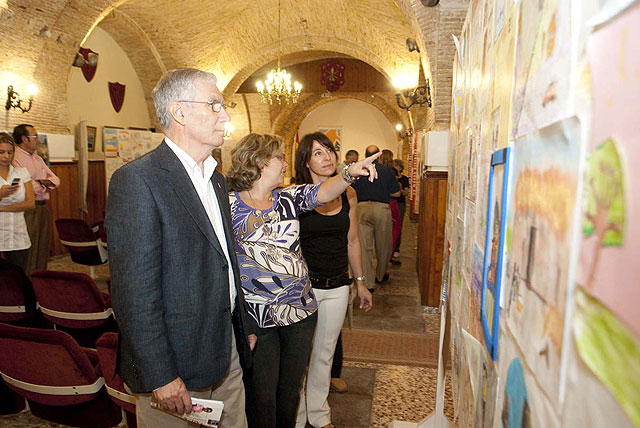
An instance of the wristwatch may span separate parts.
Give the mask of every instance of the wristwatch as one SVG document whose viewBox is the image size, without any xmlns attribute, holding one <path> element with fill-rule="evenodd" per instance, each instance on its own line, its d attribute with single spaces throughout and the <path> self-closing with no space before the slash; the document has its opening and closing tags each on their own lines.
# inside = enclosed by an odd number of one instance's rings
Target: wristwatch
<svg viewBox="0 0 640 428">
<path fill-rule="evenodd" d="M 356 282 L 357 281 L 361 281 L 364 282 L 365 278 L 364 274 L 363 276 L 359 276 L 354 278 Z"/>
</svg>

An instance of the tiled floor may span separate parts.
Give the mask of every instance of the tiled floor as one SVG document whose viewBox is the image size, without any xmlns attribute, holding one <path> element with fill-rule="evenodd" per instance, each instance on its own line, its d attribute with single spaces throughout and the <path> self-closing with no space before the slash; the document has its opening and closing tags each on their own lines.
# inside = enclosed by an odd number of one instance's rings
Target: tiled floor
<svg viewBox="0 0 640 428">
<path fill-rule="evenodd" d="M 390 281 L 382 286 L 376 284 L 373 309 L 367 314 L 357 308 L 357 298 L 354 305 L 352 329 L 348 330 L 350 324 L 345 320 L 345 358 L 343 377 L 349 386 L 349 391 L 341 394 L 331 393 L 329 399 L 332 410 L 333 423 L 340 428 L 385 428 L 392 420 L 420 421 L 434 410 L 437 372 L 435 366 L 438 342 L 440 315 L 428 313 L 420 304 L 419 292 L 415 267 L 417 225 L 406 220 L 403 234 L 404 240 L 401 252 L 402 265 L 389 267 Z M 55 424 L 41 420 L 27 412 L 16 415 L 0 416 L 0 428 L 19 428 L 62 427 Z M 49 270 L 71 270 L 89 274 L 89 269 L 72 263 L 67 256 L 50 261 Z M 97 268 L 97 284 L 105 291 L 108 275 L 108 264 Z M 448 381 L 445 396 L 445 412 L 452 420 L 453 413 L 450 388 Z M 402 340 L 410 340 L 406 345 L 402 345 Z M 410 342 L 413 337 L 420 344 Z"/>
</svg>

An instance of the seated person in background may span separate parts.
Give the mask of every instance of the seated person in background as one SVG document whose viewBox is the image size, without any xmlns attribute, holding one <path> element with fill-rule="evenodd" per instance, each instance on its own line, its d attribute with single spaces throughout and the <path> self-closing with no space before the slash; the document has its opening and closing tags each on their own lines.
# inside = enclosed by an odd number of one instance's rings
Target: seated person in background
<svg viewBox="0 0 640 428">
<path fill-rule="evenodd" d="M 254 352 L 252 369 L 245 374 L 245 384 L 247 395 L 247 415 L 250 428 L 294 428 L 302 382 L 308 362 L 317 318 L 317 303 L 311 288 L 306 264 L 300 250 L 298 215 L 337 198 L 346 190 L 355 177 L 368 175 L 372 181 L 377 175 L 372 163 L 378 154 L 355 164 L 321 184 L 296 185 L 280 189 L 287 166 L 282 142 L 277 136 L 250 134 L 238 142 L 232 153 L 232 166 L 227 175 L 233 229 L 235 233 L 235 245 L 245 299 L 249 307 L 249 321 L 255 324 L 251 331 L 257 331 L 258 340 Z"/>
<path fill-rule="evenodd" d="M 35 206 L 35 198 L 30 175 L 25 168 L 17 168 L 12 165 L 15 153 L 15 144 L 13 138 L 7 132 L 0 132 L 0 250 L 4 258 L 26 271 L 28 251 L 31 245 L 24 216 L 25 210 L 32 210 Z"/>
<path fill-rule="evenodd" d="M 372 306 L 372 297 L 365 285 L 362 269 L 356 210 L 358 198 L 350 185 L 340 196 L 320 207 L 300 215 L 300 235 L 302 252 L 309 269 L 309 276 L 318 305 L 318 317 L 306 384 L 301 394 L 296 426 L 300 428 L 306 427 L 307 421 L 314 427 L 332 427 L 330 409 L 327 399 L 330 387 L 331 368 L 337 341 L 344 321 L 349 299 L 349 285 L 352 281 L 349 275 L 349 265 L 354 275 L 361 308 L 368 312 Z M 337 154 L 331 140 L 320 132 L 306 135 L 301 139 L 296 155 L 296 183 L 301 184 L 319 184 L 336 175 Z"/>
</svg>

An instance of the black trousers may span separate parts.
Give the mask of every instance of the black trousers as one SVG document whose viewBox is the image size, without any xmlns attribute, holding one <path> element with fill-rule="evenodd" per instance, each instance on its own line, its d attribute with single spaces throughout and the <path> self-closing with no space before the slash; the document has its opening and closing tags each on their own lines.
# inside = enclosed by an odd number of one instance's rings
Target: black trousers
<svg viewBox="0 0 640 428">
<path fill-rule="evenodd" d="M 317 318 L 317 312 L 299 322 L 283 327 L 275 327 L 259 329 L 257 333 L 258 338 L 254 351 L 252 368 L 245 372 L 244 378 L 247 404 L 246 409 L 249 428 L 294 428 L 302 383 L 308 365 Z"/>
</svg>

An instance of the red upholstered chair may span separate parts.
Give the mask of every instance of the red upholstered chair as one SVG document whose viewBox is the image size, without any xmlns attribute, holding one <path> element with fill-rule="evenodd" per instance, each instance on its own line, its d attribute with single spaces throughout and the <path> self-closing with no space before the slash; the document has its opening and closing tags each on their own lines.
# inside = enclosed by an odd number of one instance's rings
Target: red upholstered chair
<svg viewBox="0 0 640 428">
<path fill-rule="evenodd" d="M 15 324 L 27 321 L 37 316 L 37 300 L 31 282 L 28 277 L 21 268 L 0 258 L 0 322 Z"/>
<path fill-rule="evenodd" d="M 121 411 L 111 400 L 104 387 L 104 380 L 100 372 L 96 350 L 82 349 L 67 333 L 60 331 L 17 327 L 0 323 L 0 374 L 10 388 L 28 400 L 30 409 L 33 414 L 43 419 L 70 426 L 100 428 L 116 426 L 121 420 Z"/>
<path fill-rule="evenodd" d="M 63 218 L 55 221 L 61 243 L 69 252 L 73 262 L 90 266 L 90 276 L 95 279 L 95 266 L 103 264 L 108 261 L 108 255 L 105 228 L 102 221 L 95 224 L 91 227 L 83 220 L 79 219 Z"/>
<path fill-rule="evenodd" d="M 42 314 L 59 328 L 71 334 L 81 345 L 93 348 L 98 337 L 108 331 L 118 331 L 111 307 L 111 300 L 108 294 L 100 292 L 92 279 L 87 275 L 80 273 L 49 271 L 35 271 L 31 276 L 33 287 L 39 303 Z"/>
<path fill-rule="evenodd" d="M 105 333 L 95 342 L 101 369 L 105 380 L 107 390 L 113 401 L 125 411 L 128 427 L 133 428 L 137 428 L 136 418 L 135 397 L 126 392 L 123 381 L 116 372 L 118 336 L 116 333 Z"/>
</svg>

